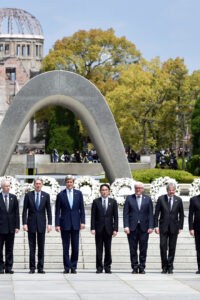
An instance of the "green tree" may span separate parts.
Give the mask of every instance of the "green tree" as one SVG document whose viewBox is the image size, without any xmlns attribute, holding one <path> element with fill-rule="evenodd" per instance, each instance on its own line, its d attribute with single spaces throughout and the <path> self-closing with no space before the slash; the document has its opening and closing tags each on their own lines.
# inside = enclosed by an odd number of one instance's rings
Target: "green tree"
<svg viewBox="0 0 200 300">
<path fill-rule="evenodd" d="M 192 136 L 193 150 L 193 154 L 200 154 L 200 98 L 198 98 L 195 105 L 192 115 L 191 124 Z"/>
<path fill-rule="evenodd" d="M 60 69 L 74 72 L 83 76 L 95 84 L 104 95 L 108 90 L 112 90 L 117 78 L 119 77 L 119 66 L 133 64 L 140 62 L 141 55 L 134 44 L 130 42 L 124 37 L 116 37 L 113 28 L 104 31 L 100 29 L 92 29 L 88 31 L 80 30 L 69 37 L 65 37 L 61 40 L 56 41 L 53 48 L 46 57 L 42 60 L 42 71 L 56 70 Z"/>
<path fill-rule="evenodd" d="M 138 63 L 141 57 L 140 53 L 136 48 L 134 44 L 130 42 L 124 37 L 116 37 L 113 29 L 109 29 L 104 31 L 100 29 L 92 29 L 89 31 L 80 30 L 69 37 L 65 37 L 61 40 L 56 41 L 53 48 L 46 57 L 42 61 L 42 72 L 61 69 L 74 72 L 83 76 L 95 84 L 104 95 L 115 87 L 120 73 L 120 68 L 118 66 Z M 40 127 L 41 129 L 38 136 L 38 140 L 45 138 L 47 143 L 46 147 L 48 148 L 49 139 L 45 137 L 48 133 L 51 122 L 50 114 L 53 109 L 54 111 L 56 107 L 52 107 L 46 111 L 46 108 L 40 111 L 35 115 L 36 121 L 40 123 Z M 79 120 L 79 127 L 82 135 L 87 140 L 87 134 Z M 68 126 L 73 126 L 73 122 L 72 124 L 68 124 Z"/>
<path fill-rule="evenodd" d="M 156 131 L 159 112 L 161 105 L 165 100 L 166 90 L 168 86 L 168 77 L 161 71 L 160 60 L 157 58 L 149 62 L 142 60 L 141 65 L 133 65 L 125 67 L 121 72 L 118 84 L 112 92 L 107 93 L 106 98 L 114 115 L 123 140 L 126 146 L 130 146 L 134 145 L 134 147 L 142 149 L 145 153 L 147 148 L 155 148 L 157 145 L 156 137 L 152 133 Z"/>
<path fill-rule="evenodd" d="M 64 109 L 61 107 L 55 107 L 55 109 L 50 112 L 49 124 L 46 136 L 46 152 L 50 154 L 55 147 L 61 155 L 64 151 L 66 149 L 71 153 L 73 152 L 75 148 L 79 149 L 82 148 L 81 140 L 80 138 L 77 120 L 76 120 L 75 116 L 71 112 L 66 109 Z"/>
</svg>

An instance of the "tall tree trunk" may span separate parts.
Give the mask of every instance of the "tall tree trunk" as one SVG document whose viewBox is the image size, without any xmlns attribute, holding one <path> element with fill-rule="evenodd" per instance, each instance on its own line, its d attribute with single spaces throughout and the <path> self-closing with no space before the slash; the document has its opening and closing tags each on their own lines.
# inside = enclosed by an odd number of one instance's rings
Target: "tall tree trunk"
<svg viewBox="0 0 200 300">
<path fill-rule="evenodd" d="M 143 150 L 143 154 L 146 154 L 146 121 L 144 118 L 142 122 L 143 134 L 143 148 L 142 146 Z"/>
</svg>

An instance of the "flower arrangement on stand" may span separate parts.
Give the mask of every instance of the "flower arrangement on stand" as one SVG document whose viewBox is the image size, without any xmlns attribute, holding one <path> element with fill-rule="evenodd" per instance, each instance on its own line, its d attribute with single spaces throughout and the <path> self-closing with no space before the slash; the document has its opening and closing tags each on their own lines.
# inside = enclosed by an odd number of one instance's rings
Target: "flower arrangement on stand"
<svg viewBox="0 0 200 300">
<path fill-rule="evenodd" d="M 46 192 L 50 194 L 50 199 L 51 203 L 54 203 L 56 200 L 57 195 L 60 191 L 60 186 L 56 180 L 52 177 L 46 176 L 39 176 L 40 179 L 42 179 L 43 183 L 42 191 Z M 34 182 L 30 184 L 26 183 L 24 184 L 23 189 L 24 194 L 26 193 L 34 190 Z"/>
<path fill-rule="evenodd" d="M 15 178 L 11 176 L 2 176 L 4 177 L 0 177 L 0 192 L 1 190 L 1 184 L 2 180 L 8 180 L 10 183 L 10 193 L 14 193 L 19 201 L 23 193 L 23 189 L 22 186 L 19 181 Z"/>
<path fill-rule="evenodd" d="M 84 177 L 79 177 L 75 179 L 75 182 L 74 187 L 82 192 L 84 200 L 85 205 L 87 205 L 91 204 L 93 200 L 99 196 L 99 190 L 100 186 L 99 182 L 91 177 L 87 176 L 82 176 Z"/>
<path fill-rule="evenodd" d="M 166 188 L 167 184 L 171 183 L 175 184 L 176 188 L 176 195 L 180 196 L 180 188 L 177 181 L 174 179 L 167 176 L 165 177 L 161 177 L 157 178 L 151 183 L 150 188 L 150 194 L 153 202 L 157 201 L 158 197 L 162 195 L 167 193 Z"/>
<path fill-rule="evenodd" d="M 195 178 L 193 182 L 192 182 L 190 187 L 189 190 L 189 196 L 192 197 L 200 194 L 200 188 L 199 190 L 200 184 L 200 178 Z"/>
<path fill-rule="evenodd" d="M 25 194 L 29 192 L 34 190 L 34 186 L 32 182 L 31 184 L 29 183 L 24 183 L 23 188 L 23 194 Z"/>
<path fill-rule="evenodd" d="M 128 195 L 134 194 L 135 190 L 134 186 L 135 182 L 133 179 L 129 178 L 117 178 L 111 185 L 111 196 L 116 199 L 118 204 L 122 206 L 124 205 L 127 194 Z"/>
</svg>

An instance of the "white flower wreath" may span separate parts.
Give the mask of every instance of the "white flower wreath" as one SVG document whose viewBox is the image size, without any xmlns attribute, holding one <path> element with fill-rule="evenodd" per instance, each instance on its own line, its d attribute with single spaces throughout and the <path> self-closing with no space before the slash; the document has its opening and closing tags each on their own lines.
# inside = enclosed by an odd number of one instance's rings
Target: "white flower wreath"
<svg viewBox="0 0 200 300">
<path fill-rule="evenodd" d="M 151 183 L 150 188 L 150 193 L 152 200 L 153 201 L 157 201 L 158 197 L 162 195 L 167 193 L 166 188 L 166 187 L 168 183 L 172 183 L 175 184 L 176 188 L 176 195 L 180 195 L 180 188 L 177 181 L 174 179 L 167 176 L 165 177 L 161 177 L 157 178 Z"/>
<path fill-rule="evenodd" d="M 49 195 L 50 193 L 50 199 L 51 203 L 54 203 L 56 199 L 57 195 L 60 191 L 60 186 L 56 180 L 52 177 L 44 176 L 39 176 L 38 178 L 42 179 L 43 183 L 42 191 L 47 192 Z M 24 193 L 24 194 L 26 193 L 34 190 L 34 182 L 31 184 L 25 183 L 23 187 Z"/>
<path fill-rule="evenodd" d="M 112 183 L 111 188 L 111 197 L 112 195 L 114 199 L 116 199 L 118 204 L 122 206 L 123 205 L 124 205 L 126 197 L 127 196 L 132 194 L 135 193 L 135 189 L 134 186 L 135 182 L 133 179 L 129 178 L 118 178 Z"/>
<path fill-rule="evenodd" d="M 87 205 L 91 204 L 93 200 L 99 196 L 99 190 L 100 186 L 99 182 L 91 177 L 87 176 L 82 176 L 84 177 L 79 177 L 75 179 L 75 182 L 74 187 L 82 192 L 84 200 L 85 205 Z"/>
<path fill-rule="evenodd" d="M 195 178 L 193 182 L 192 182 L 190 187 L 189 190 L 189 196 L 192 197 L 200 194 L 200 188 L 199 190 L 200 184 L 200 178 Z"/>
<path fill-rule="evenodd" d="M 18 200 L 20 200 L 21 195 L 22 197 L 23 191 L 22 187 L 19 181 L 15 178 L 11 176 L 2 176 L 4 177 L 0 177 L 0 192 L 1 190 L 1 184 L 2 180 L 8 180 L 10 183 L 10 193 L 15 194 Z"/>
<path fill-rule="evenodd" d="M 34 186 L 32 182 L 32 184 L 28 183 L 24 183 L 23 188 L 23 194 L 25 194 L 29 192 L 34 190 Z"/>
</svg>

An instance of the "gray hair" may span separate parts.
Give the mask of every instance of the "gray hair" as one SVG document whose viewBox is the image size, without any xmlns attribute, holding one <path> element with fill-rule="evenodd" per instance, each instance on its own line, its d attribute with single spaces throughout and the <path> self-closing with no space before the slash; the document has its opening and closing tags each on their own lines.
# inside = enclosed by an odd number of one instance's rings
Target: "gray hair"
<svg viewBox="0 0 200 300">
<path fill-rule="evenodd" d="M 10 185 L 10 181 L 7 179 L 3 179 L 1 182 L 1 188 L 3 188 L 6 182 L 7 184 L 7 181 Z"/>
<path fill-rule="evenodd" d="M 43 183 L 43 179 L 39 177 L 36 178 L 35 177 L 33 182 L 35 185 L 36 181 L 40 180 L 38 181 L 41 181 L 42 185 Z"/>
<path fill-rule="evenodd" d="M 69 180 L 73 180 L 74 183 L 75 179 L 73 175 L 67 175 L 65 178 L 65 183 Z"/>
<path fill-rule="evenodd" d="M 134 187 L 139 186 L 139 185 L 143 187 L 141 188 L 144 188 L 144 184 L 143 183 L 138 181 L 139 182 L 135 182 L 134 185 Z"/>
<path fill-rule="evenodd" d="M 166 186 L 166 190 L 168 191 L 171 186 L 172 188 L 173 186 L 174 190 L 176 190 L 176 186 L 175 183 L 171 182 L 169 182 Z"/>
</svg>

